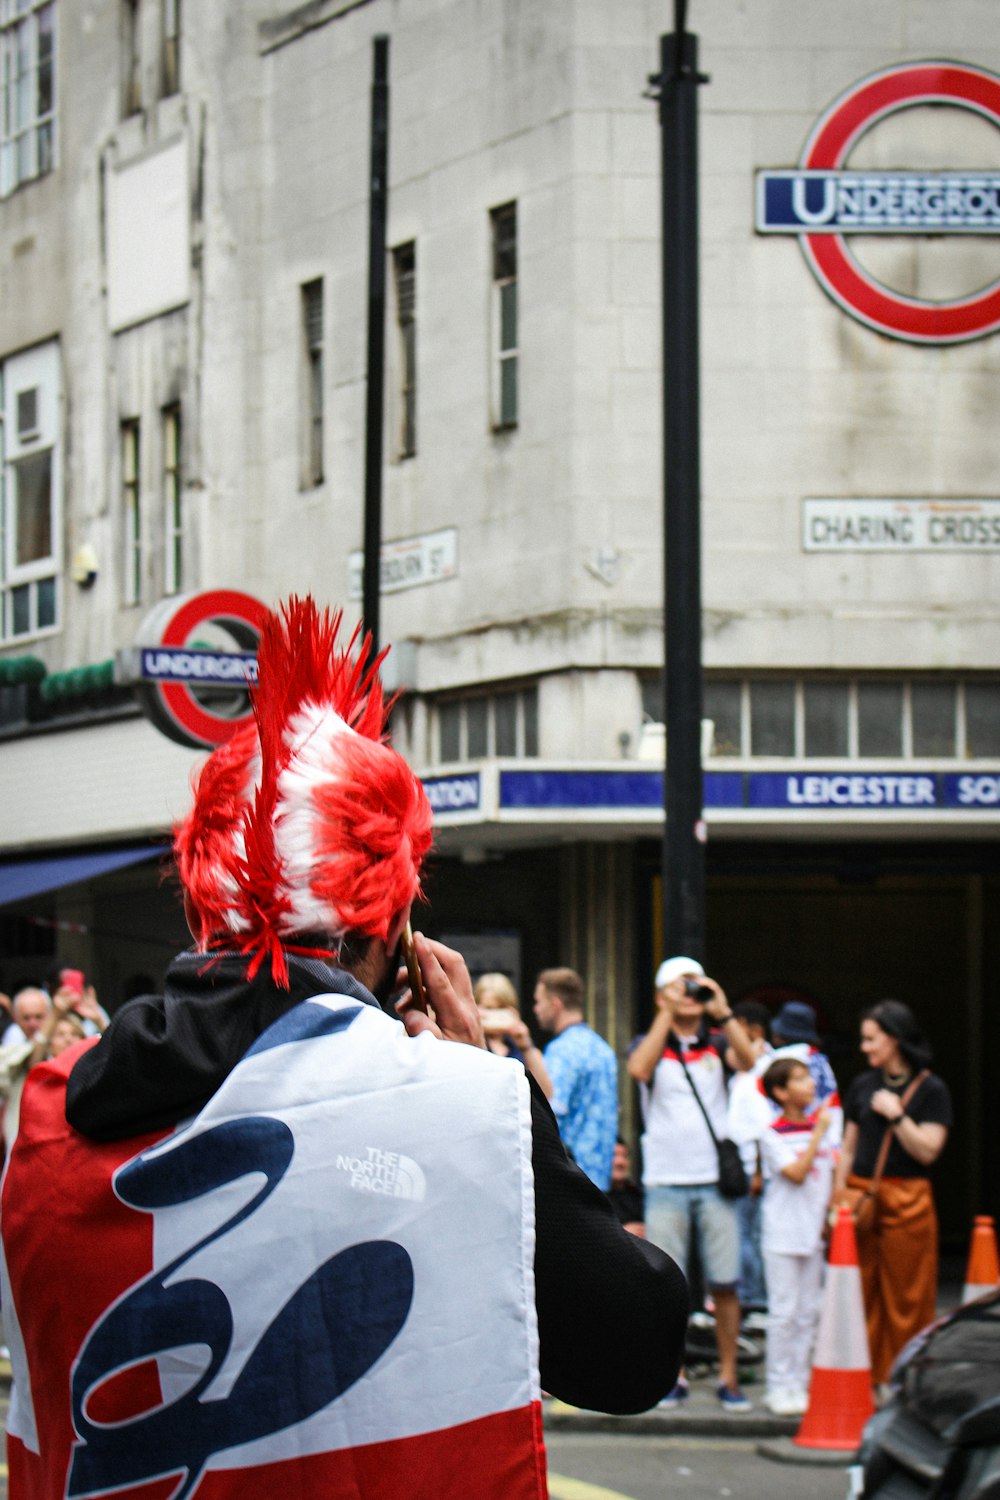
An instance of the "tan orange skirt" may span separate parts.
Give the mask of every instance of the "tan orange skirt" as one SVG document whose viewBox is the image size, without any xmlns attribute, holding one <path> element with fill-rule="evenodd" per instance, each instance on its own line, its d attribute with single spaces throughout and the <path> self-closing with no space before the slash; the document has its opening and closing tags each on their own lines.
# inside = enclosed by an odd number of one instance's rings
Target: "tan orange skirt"
<svg viewBox="0 0 1000 1500">
<path fill-rule="evenodd" d="M 925 1178 L 883 1178 L 879 1185 L 877 1223 L 871 1231 L 857 1235 L 872 1371 L 873 1385 L 887 1380 L 892 1362 L 908 1341 L 935 1316 L 938 1273 L 938 1224 L 930 1182 Z M 869 1180 L 851 1175 L 848 1180 L 849 1187 L 869 1187 Z"/>
</svg>

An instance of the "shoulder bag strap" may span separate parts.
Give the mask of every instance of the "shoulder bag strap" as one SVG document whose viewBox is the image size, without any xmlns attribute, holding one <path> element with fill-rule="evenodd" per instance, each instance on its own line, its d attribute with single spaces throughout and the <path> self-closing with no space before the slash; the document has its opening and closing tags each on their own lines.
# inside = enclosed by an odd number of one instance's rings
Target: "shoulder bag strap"
<svg viewBox="0 0 1000 1500">
<path fill-rule="evenodd" d="M 674 1042 L 680 1064 L 705 1121 L 714 1144 L 718 1148 L 718 1140 L 710 1118 L 685 1061 L 682 1047 L 678 1038 L 671 1031 L 669 1039 Z"/>
<path fill-rule="evenodd" d="M 878 1186 L 884 1171 L 891 1142 L 891 1134 L 895 1121 L 889 1121 L 886 1126 L 871 1182 L 870 1192 L 874 1193 Z M 928 1070 L 924 1069 L 915 1076 L 900 1097 L 903 1111 L 920 1086 L 929 1075 Z"/>
</svg>

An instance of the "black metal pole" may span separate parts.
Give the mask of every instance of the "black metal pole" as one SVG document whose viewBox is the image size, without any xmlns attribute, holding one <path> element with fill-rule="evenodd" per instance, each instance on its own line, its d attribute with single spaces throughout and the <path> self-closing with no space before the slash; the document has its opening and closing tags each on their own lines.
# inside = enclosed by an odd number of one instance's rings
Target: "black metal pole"
<svg viewBox="0 0 1000 1500">
<path fill-rule="evenodd" d="M 704 895 L 705 865 L 701 747 L 702 690 L 701 649 L 697 127 L 697 88 L 703 80 L 697 72 L 697 38 L 685 31 L 685 0 L 675 0 L 675 33 L 661 37 L 660 112 L 662 163 L 664 492 L 665 808 L 663 855 L 663 925 L 665 952 L 703 959 L 705 939 Z"/>
<path fill-rule="evenodd" d="M 363 625 L 372 636 L 373 654 L 378 651 L 380 628 L 380 563 L 382 520 L 383 416 L 384 397 L 384 334 L 386 287 L 386 248 L 389 90 L 388 79 L 389 37 L 383 34 L 375 37 L 371 110 L 367 376 L 363 590 Z"/>
</svg>

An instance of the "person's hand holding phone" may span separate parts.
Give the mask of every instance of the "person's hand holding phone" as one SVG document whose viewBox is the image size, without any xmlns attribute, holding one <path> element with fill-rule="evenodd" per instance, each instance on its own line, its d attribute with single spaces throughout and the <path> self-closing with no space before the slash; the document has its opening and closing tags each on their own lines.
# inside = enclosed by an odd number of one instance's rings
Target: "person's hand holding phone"
<svg viewBox="0 0 1000 1500">
<path fill-rule="evenodd" d="M 413 950 L 421 973 L 428 1006 L 428 1012 L 419 1009 L 409 986 L 396 1004 L 396 1009 L 409 1035 L 416 1037 L 427 1031 L 442 1039 L 457 1041 L 485 1049 L 486 1045 L 479 1011 L 474 998 L 471 979 L 462 954 L 418 932 L 413 935 Z M 400 969 L 399 981 L 407 984 L 406 969 Z"/>
</svg>

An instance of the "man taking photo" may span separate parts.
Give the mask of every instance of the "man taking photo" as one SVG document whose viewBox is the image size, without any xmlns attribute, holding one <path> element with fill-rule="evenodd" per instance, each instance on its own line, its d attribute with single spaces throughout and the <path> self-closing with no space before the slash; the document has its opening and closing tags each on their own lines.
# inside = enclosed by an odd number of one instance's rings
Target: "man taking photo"
<svg viewBox="0 0 1000 1500">
<path fill-rule="evenodd" d="M 719 1405 L 726 1411 L 747 1411 L 751 1405 L 737 1385 L 737 1357 L 740 1311 L 737 1289 L 740 1271 L 739 1225 L 734 1203 L 720 1193 L 717 1141 L 727 1138 L 726 1068 L 743 1071 L 754 1064 L 754 1051 L 742 1023 L 733 1015 L 723 990 L 694 959 L 678 956 L 662 962 L 655 976 L 654 1013 L 649 1031 L 633 1044 L 628 1060 L 629 1074 L 641 1084 L 645 1129 L 642 1137 L 647 1239 L 661 1246 L 686 1271 L 690 1236 L 695 1233 L 704 1278 L 715 1304 L 715 1324 L 720 1366 Z M 688 1398 L 688 1387 L 683 1375 L 662 1404 L 677 1405 Z"/>
</svg>

